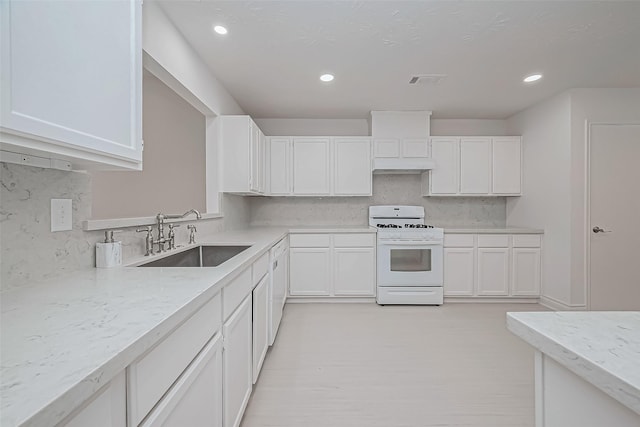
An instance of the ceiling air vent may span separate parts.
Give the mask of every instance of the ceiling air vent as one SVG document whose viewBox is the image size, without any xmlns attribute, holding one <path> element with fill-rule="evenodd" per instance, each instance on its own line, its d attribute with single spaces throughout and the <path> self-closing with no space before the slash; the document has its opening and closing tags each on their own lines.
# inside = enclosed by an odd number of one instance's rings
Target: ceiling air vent
<svg viewBox="0 0 640 427">
<path fill-rule="evenodd" d="M 432 85 L 436 85 L 440 84 L 442 80 L 448 76 L 445 74 L 418 74 L 420 75 L 415 75 L 410 78 L 409 83 L 410 84 Z"/>
</svg>

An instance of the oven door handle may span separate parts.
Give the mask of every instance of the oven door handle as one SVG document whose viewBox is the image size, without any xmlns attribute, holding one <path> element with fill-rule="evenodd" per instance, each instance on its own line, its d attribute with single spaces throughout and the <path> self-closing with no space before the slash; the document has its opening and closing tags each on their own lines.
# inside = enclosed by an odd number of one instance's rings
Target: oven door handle
<svg viewBox="0 0 640 427">
<path fill-rule="evenodd" d="M 442 241 L 435 242 L 433 241 L 381 241 L 378 245 L 387 246 L 412 246 L 420 248 L 427 246 L 442 246 Z"/>
</svg>

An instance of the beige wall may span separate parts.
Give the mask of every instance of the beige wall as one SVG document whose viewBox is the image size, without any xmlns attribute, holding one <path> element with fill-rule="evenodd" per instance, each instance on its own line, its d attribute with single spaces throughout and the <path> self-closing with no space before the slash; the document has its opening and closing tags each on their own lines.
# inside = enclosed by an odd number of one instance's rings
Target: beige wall
<svg viewBox="0 0 640 427">
<path fill-rule="evenodd" d="M 92 219 L 154 216 L 157 212 L 172 213 L 182 213 L 192 208 L 205 212 L 205 117 L 179 96 L 151 74 L 145 73 L 143 83 L 143 137 L 144 141 L 143 164 L 143 171 L 93 172 L 93 192 Z"/>
</svg>

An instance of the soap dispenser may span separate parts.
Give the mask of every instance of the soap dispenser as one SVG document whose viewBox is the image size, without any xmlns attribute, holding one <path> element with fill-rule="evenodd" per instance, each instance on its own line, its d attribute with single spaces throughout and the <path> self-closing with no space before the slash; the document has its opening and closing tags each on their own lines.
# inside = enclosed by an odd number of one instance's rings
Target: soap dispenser
<svg viewBox="0 0 640 427">
<path fill-rule="evenodd" d="M 119 232 L 122 230 L 105 230 L 105 238 L 104 242 L 98 242 L 96 245 L 96 268 L 108 268 L 122 265 L 122 242 L 114 240 L 114 232 Z"/>
</svg>

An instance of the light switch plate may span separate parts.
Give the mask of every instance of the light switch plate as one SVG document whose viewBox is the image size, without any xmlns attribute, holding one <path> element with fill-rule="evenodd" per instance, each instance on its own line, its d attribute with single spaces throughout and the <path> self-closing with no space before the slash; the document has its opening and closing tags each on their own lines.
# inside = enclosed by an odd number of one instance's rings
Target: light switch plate
<svg viewBox="0 0 640 427">
<path fill-rule="evenodd" d="M 51 199 L 51 232 L 72 230 L 72 199 Z"/>
</svg>

